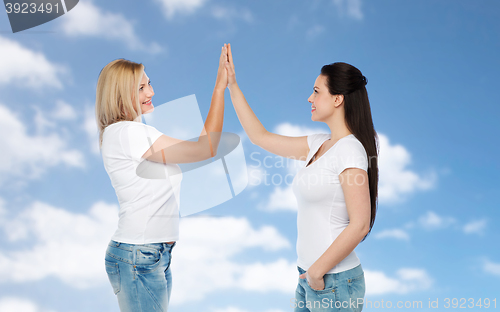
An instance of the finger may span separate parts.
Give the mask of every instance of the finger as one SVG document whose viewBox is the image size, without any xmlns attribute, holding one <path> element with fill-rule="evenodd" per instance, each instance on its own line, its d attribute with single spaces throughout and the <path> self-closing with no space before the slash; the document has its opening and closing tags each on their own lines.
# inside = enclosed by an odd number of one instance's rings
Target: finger
<svg viewBox="0 0 500 312">
<path fill-rule="evenodd" d="M 232 56 L 231 45 L 229 44 L 227 45 L 228 53 L 228 57 L 230 64 L 234 67 L 233 59 Z"/>
<path fill-rule="evenodd" d="M 222 64 L 224 60 L 224 47 L 221 48 L 221 53 L 219 61 L 219 65 L 223 65 Z"/>
<path fill-rule="evenodd" d="M 224 61 L 225 62 L 227 58 L 227 50 L 225 46 L 223 46 L 221 50 L 221 57 L 220 55 L 221 61 Z"/>
<path fill-rule="evenodd" d="M 225 67 L 227 71 L 228 75 L 234 76 L 235 75 L 234 70 L 230 65 L 228 62 L 226 62 Z"/>
<path fill-rule="evenodd" d="M 299 274 L 299 278 L 304 279 L 306 278 L 306 274 L 305 273 L 300 275 Z"/>
<path fill-rule="evenodd" d="M 228 73 L 233 73 L 234 71 L 230 65 L 229 62 L 226 62 L 225 65 L 226 70 L 227 68 Z"/>
</svg>

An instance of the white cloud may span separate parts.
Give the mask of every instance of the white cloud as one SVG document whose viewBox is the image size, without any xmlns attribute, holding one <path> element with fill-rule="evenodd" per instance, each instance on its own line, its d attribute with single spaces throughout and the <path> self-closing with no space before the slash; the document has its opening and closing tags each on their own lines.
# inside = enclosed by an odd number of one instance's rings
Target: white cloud
<svg viewBox="0 0 500 312">
<path fill-rule="evenodd" d="M 494 274 L 495 275 L 500 276 L 500 263 L 495 263 L 488 260 L 485 260 L 483 266 L 483 270 L 488 273 Z"/>
<path fill-rule="evenodd" d="M 0 145 L 3 151 L 0 155 L 0 171 L 1 175 L 0 184 L 11 177 L 15 177 L 25 179 L 31 179 L 39 177 L 47 168 L 62 164 L 72 167 L 84 167 L 84 161 L 83 156 L 79 151 L 67 148 L 67 142 L 56 132 L 41 134 L 29 135 L 25 126 L 21 121 L 16 114 L 11 111 L 4 105 L 0 104 L 0 133 L 4 133 L 0 138 Z"/>
<path fill-rule="evenodd" d="M 404 196 L 413 193 L 418 190 L 427 190 L 434 186 L 436 178 L 434 172 L 425 178 L 410 170 L 406 167 L 411 163 L 411 154 L 401 145 L 391 145 L 387 136 L 378 132 L 379 140 L 379 187 L 378 192 L 379 202 L 384 203 L 391 203 L 403 201 Z"/>
<path fill-rule="evenodd" d="M 456 222 L 455 218 L 450 217 L 446 217 L 440 216 L 434 212 L 432 211 L 427 211 L 427 213 L 419 218 L 419 224 L 424 228 L 428 230 L 433 230 L 443 228 L 445 228 Z"/>
<path fill-rule="evenodd" d="M 7 209 L 5 207 L 5 201 L 4 199 L 0 197 L 0 224 L 2 223 L 7 213 Z"/>
<path fill-rule="evenodd" d="M 56 100 L 56 105 L 54 109 L 51 114 L 51 117 L 57 120 L 74 120 L 77 116 L 76 112 L 75 111 L 72 106 L 64 101 L 60 100 Z"/>
<path fill-rule="evenodd" d="M 391 238 L 408 241 L 410 238 L 407 232 L 403 230 L 399 229 L 387 229 L 382 231 L 375 234 L 375 238 L 380 239 L 387 238 Z"/>
<path fill-rule="evenodd" d="M 34 123 L 36 127 L 36 130 L 38 134 L 44 133 L 49 129 L 53 129 L 56 127 L 56 123 L 48 119 L 40 107 L 34 106 L 33 107 L 34 111 L 35 109 Z"/>
<path fill-rule="evenodd" d="M 1 251 L 0 256 L 0 283 L 14 282 L 19 283 L 28 282 L 42 279 L 50 276 L 58 278 L 67 284 L 79 288 L 88 288 L 107 281 L 103 266 L 103 254 L 110 238 L 117 226 L 118 207 L 100 202 L 93 205 L 87 214 L 77 214 L 39 202 L 34 202 L 31 206 L 10 220 L 5 220 L 0 225 L 9 241 L 34 243 L 34 245 L 22 244 L 26 248 L 10 251 Z"/>
<path fill-rule="evenodd" d="M 329 129 L 321 128 L 322 127 L 313 128 L 291 124 L 291 123 L 286 122 L 284 123 L 279 124 L 274 128 L 273 132 L 281 135 L 292 136 L 304 136 L 319 133 L 330 133 Z"/>
<path fill-rule="evenodd" d="M 99 138 L 99 131 L 96 122 L 95 112 L 93 107 L 87 106 L 86 105 L 84 113 L 84 118 L 83 129 L 87 135 L 88 141 L 90 145 L 92 153 L 97 154 L 95 155 L 100 155 Z"/>
<path fill-rule="evenodd" d="M 401 268 L 396 273 L 396 277 L 389 277 L 383 272 L 379 271 L 365 270 L 365 275 L 366 295 L 376 295 L 393 293 L 398 294 L 406 294 L 412 292 L 429 289 L 432 285 L 434 281 L 433 280 L 424 269 L 406 268 Z"/>
<path fill-rule="evenodd" d="M 266 171 L 261 169 L 249 166 L 249 168 L 247 165 L 248 177 L 248 186 L 249 188 L 254 187 L 261 184 L 265 177 Z"/>
<path fill-rule="evenodd" d="M 296 198 L 291 185 L 283 188 L 279 186 L 276 186 L 270 196 L 266 206 L 264 208 L 268 211 L 277 211 L 281 210 L 290 211 L 297 211 L 297 203 Z"/>
<path fill-rule="evenodd" d="M 72 37 L 83 36 L 97 37 L 114 40 L 122 41 L 130 49 L 144 51 L 152 53 L 159 53 L 163 49 L 155 42 L 148 44 L 144 43 L 135 32 L 133 23 L 127 18 L 120 14 L 109 12 L 105 12 L 90 1 L 85 1 L 79 3 L 77 8 L 63 17 L 62 29 L 65 34 Z"/>
<path fill-rule="evenodd" d="M 362 20 L 364 16 L 362 10 L 361 11 L 362 4 L 361 0 L 333 0 L 333 2 L 336 6 L 339 11 L 339 13 L 341 16 L 345 14 L 349 17 L 358 20 Z"/>
<path fill-rule="evenodd" d="M 213 6 L 212 9 L 212 16 L 219 20 L 231 21 L 235 20 L 242 20 L 248 23 L 253 22 L 254 18 L 250 10 L 246 8 L 238 8 L 223 6 Z"/>
<path fill-rule="evenodd" d="M 314 25 L 308 29 L 306 33 L 306 37 L 309 39 L 313 39 L 315 38 L 325 31 L 325 27 L 320 25 Z"/>
<path fill-rule="evenodd" d="M 179 244 L 174 247 L 172 267 L 176 280 L 172 295 L 172 304 L 179 304 L 191 300 L 201 300 L 210 293 L 223 290 L 240 289 L 256 292 L 274 292 L 293 293 L 297 277 L 296 264 L 283 259 L 279 259 L 266 263 L 255 261 L 236 262 L 232 258 L 250 248 L 259 248 L 270 251 L 274 251 L 292 247 L 290 243 L 272 226 L 264 226 L 259 229 L 254 229 L 246 218 L 221 217 L 223 218 L 185 218 L 181 220 Z M 192 292 L 192 285 L 197 285 L 197 292 Z"/>
<path fill-rule="evenodd" d="M 51 311 L 43 309 L 39 307 L 34 303 L 28 300 L 14 297 L 2 297 L 0 300 L 0 311 L 5 312 L 51 312 Z"/>
<path fill-rule="evenodd" d="M 487 224 L 487 220 L 485 219 L 480 220 L 472 221 L 464 225 L 463 230 L 465 234 L 484 234 L 484 229 L 485 231 Z"/>
<path fill-rule="evenodd" d="M 186 15 L 193 14 L 197 10 L 201 8 L 207 1 L 205 0 L 156 0 L 162 7 L 164 14 L 168 19 L 172 19 L 176 15 Z"/>
<path fill-rule="evenodd" d="M 273 227 L 265 225 L 255 229 L 246 218 L 223 217 L 219 218 L 203 217 L 181 218 L 180 229 L 181 238 L 173 251 L 172 269 L 175 278 L 171 304 L 179 304 L 192 300 L 200 300 L 210 293 L 235 289 L 258 293 L 269 292 L 293 293 L 297 277 L 296 264 L 281 258 L 266 262 L 248 259 L 238 261 L 233 258 L 255 248 L 269 252 L 292 248 L 290 242 Z M 75 213 L 40 202 L 36 202 L 16 216 L 8 218 L 0 218 L 0 227 L 8 241 L 25 247 L 15 250 L 0 250 L 0 283 L 26 283 L 50 277 L 56 278 L 70 286 L 82 289 L 108 283 L 103 266 L 104 251 L 110 238 L 117 227 L 118 207 L 100 202 L 93 205 L 87 213 Z M 193 285 L 197 285 L 197 291 L 193 293 Z"/>
<path fill-rule="evenodd" d="M 73 120 L 78 116 L 72 106 L 65 102 L 61 100 L 57 100 L 55 106 L 50 112 L 45 109 L 37 106 L 33 106 L 35 113 L 34 121 L 38 134 L 44 133 L 50 129 L 54 130 L 58 125 L 55 121 L 69 121 Z"/>
<path fill-rule="evenodd" d="M 25 86 L 37 88 L 46 87 L 62 88 L 61 75 L 67 72 L 66 68 L 60 65 L 51 62 L 40 52 L 33 51 L 23 46 L 17 42 L 0 36 L 0 47 L 1 45 L 0 56 L 0 84 L 20 83 L 24 88 Z"/>
</svg>

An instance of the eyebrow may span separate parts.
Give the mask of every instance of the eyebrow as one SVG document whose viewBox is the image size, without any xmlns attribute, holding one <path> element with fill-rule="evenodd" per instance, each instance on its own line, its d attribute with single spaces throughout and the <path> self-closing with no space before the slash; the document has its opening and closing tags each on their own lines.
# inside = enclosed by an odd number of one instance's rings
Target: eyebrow
<svg viewBox="0 0 500 312">
<path fill-rule="evenodd" d="M 319 87 L 315 86 L 314 85 L 313 89 L 319 89 Z"/>
<path fill-rule="evenodd" d="M 140 84 L 140 86 L 146 85 L 144 84 Z M 148 79 L 148 84 L 150 81 L 150 79 Z"/>
</svg>

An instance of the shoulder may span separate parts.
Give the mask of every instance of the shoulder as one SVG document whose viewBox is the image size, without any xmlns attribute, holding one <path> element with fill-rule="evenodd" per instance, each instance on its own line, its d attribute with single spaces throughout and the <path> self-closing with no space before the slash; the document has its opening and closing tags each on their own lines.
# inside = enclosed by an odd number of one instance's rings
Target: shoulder
<svg viewBox="0 0 500 312">
<path fill-rule="evenodd" d="M 367 171 L 368 159 L 366 152 L 361 142 L 353 135 L 348 136 L 340 139 L 335 146 L 333 153 L 329 155 L 332 162 L 333 167 L 336 171 L 339 174 L 348 168 L 359 168 Z"/>
<path fill-rule="evenodd" d="M 344 162 L 349 161 L 358 160 L 363 162 L 367 161 L 367 155 L 363 145 L 354 135 L 349 135 L 349 136 L 342 138 L 335 144 L 333 152 L 329 155 L 338 161 Z"/>
<path fill-rule="evenodd" d="M 366 152 L 362 143 L 353 135 L 349 135 L 349 136 L 342 138 L 337 142 L 336 147 L 336 151 L 338 152 L 342 152 L 357 153 L 361 152 L 366 155 Z"/>
<path fill-rule="evenodd" d="M 160 132 L 152 126 L 144 124 L 145 123 L 134 121 L 121 121 L 112 124 L 105 128 L 105 132 L 112 132 L 117 134 L 121 133 L 127 135 L 127 134 L 134 135 L 143 135 L 150 136 Z"/>
<path fill-rule="evenodd" d="M 329 139 L 331 135 L 326 133 L 321 133 L 319 134 L 312 134 L 307 136 L 307 141 L 310 149 L 314 148 L 314 146 L 320 142 L 324 142 L 325 140 Z"/>
</svg>

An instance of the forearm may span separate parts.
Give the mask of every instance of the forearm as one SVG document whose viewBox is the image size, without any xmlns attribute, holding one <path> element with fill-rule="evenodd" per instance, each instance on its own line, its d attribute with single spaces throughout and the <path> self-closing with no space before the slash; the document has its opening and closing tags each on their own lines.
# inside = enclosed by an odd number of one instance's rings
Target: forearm
<svg viewBox="0 0 500 312">
<path fill-rule="evenodd" d="M 203 131 L 199 141 L 203 141 L 209 145 L 211 157 L 215 156 L 218 147 L 223 126 L 224 110 L 224 93 L 225 89 L 218 88 L 216 87 L 213 93 L 211 103 L 207 117 L 205 122 Z"/>
<path fill-rule="evenodd" d="M 263 137 L 267 131 L 250 107 L 244 96 L 237 83 L 232 83 L 229 87 L 232 102 L 239 120 L 245 132 L 249 138 L 252 143 L 258 145 L 259 139 Z"/>
<path fill-rule="evenodd" d="M 329 247 L 322 255 L 321 257 L 317 259 L 309 269 L 309 275 L 314 278 L 321 278 L 329 271 L 351 253 L 367 233 L 366 229 L 361 225 L 357 225 L 349 224 L 339 235 Z"/>
</svg>

